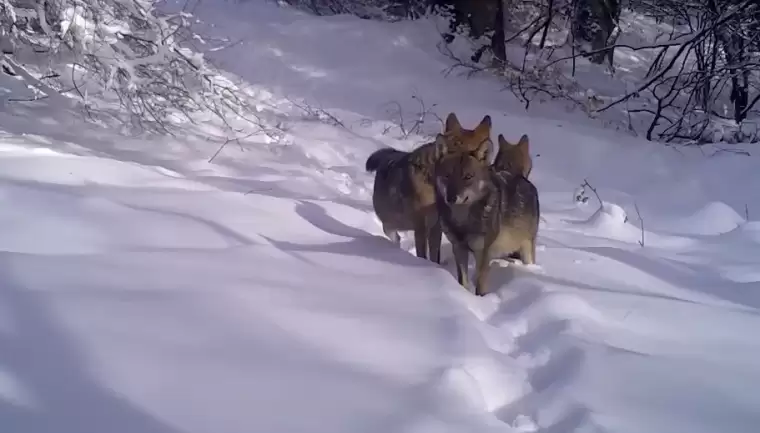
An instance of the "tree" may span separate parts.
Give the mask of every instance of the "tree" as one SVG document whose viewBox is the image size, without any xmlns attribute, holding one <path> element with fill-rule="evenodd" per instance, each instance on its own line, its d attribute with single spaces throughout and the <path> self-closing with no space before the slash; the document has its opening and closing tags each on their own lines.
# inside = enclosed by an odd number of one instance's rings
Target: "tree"
<svg viewBox="0 0 760 433">
<path fill-rule="evenodd" d="M 612 68 L 613 66 L 614 45 L 618 35 L 618 28 L 621 10 L 621 6 L 618 0 L 574 0 L 572 24 L 573 43 L 583 51 L 593 51 L 594 53 L 589 56 L 589 60 L 600 65 L 606 58 Z M 586 44 L 590 44 L 590 49 L 586 48 Z M 606 47 L 610 49 L 602 50 Z"/>
<path fill-rule="evenodd" d="M 486 49 L 490 49 L 496 58 L 503 63 L 506 59 L 504 19 L 504 0 L 433 0 L 432 5 L 439 8 L 448 8 L 452 14 L 449 33 L 443 36 L 448 44 L 453 40 L 453 35 L 461 25 L 467 26 L 469 37 L 478 38 L 490 33 L 490 43 L 476 51 L 472 57 L 473 62 L 478 62 Z"/>
<path fill-rule="evenodd" d="M 217 71 L 204 60 L 203 56 L 183 46 L 183 42 L 197 36 L 190 28 L 190 14 L 184 12 L 168 15 L 159 13 L 153 0 L 0 0 L 0 23 L 3 51 L 1 55 L 6 70 L 21 77 L 46 97 L 60 100 L 60 94 L 76 95 L 89 110 L 93 108 L 93 94 L 106 98 L 113 97 L 128 114 L 133 125 L 148 129 L 167 130 L 169 117 L 180 115 L 190 119 L 193 113 L 208 110 L 223 118 L 230 112 L 241 113 L 245 105 L 231 84 L 221 78 Z"/>
<path fill-rule="evenodd" d="M 642 94 L 649 94 L 656 102 L 654 108 L 639 105 L 628 112 L 651 114 L 651 122 L 647 132 L 647 139 L 658 138 L 667 141 L 708 142 L 714 140 L 712 128 L 715 119 L 726 120 L 733 119 L 740 128 L 752 108 L 760 98 L 757 85 L 760 68 L 756 61 L 760 36 L 756 31 L 760 17 L 760 6 L 755 0 L 699 0 L 679 1 L 669 0 L 653 3 L 642 0 L 635 0 L 634 7 L 680 30 L 667 40 L 640 49 L 656 50 L 658 53 L 650 66 L 647 79 L 635 89 L 601 108 L 602 111 Z M 726 97 L 732 102 L 732 110 L 728 118 L 721 107 Z M 736 139 L 744 139 L 739 128 Z"/>
</svg>

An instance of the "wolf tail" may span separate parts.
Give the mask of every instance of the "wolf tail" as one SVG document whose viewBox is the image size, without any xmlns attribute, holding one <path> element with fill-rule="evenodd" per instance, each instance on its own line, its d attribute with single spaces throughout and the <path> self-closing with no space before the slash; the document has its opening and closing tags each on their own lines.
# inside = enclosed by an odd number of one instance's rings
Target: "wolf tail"
<svg viewBox="0 0 760 433">
<path fill-rule="evenodd" d="M 372 172 L 385 169 L 392 165 L 405 155 L 407 153 L 390 147 L 385 147 L 374 152 L 367 158 L 365 165 L 366 172 Z"/>
</svg>

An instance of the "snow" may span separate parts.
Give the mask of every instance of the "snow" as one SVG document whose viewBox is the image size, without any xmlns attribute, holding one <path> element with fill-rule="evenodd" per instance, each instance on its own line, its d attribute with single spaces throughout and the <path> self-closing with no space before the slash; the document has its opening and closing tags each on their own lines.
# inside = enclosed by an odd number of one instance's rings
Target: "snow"
<svg viewBox="0 0 760 433">
<path fill-rule="evenodd" d="M 758 157 L 724 151 L 718 146 L 673 148 L 606 129 L 579 114 L 548 105 L 529 115 L 494 79 L 443 76 L 448 60 L 436 51 L 436 31 L 431 21 L 382 23 L 341 16 L 317 18 L 267 1 L 207 2 L 195 8 L 210 41 L 228 38 L 223 49 L 208 41 L 205 55 L 245 82 L 262 116 L 281 125 L 282 136 L 253 135 L 218 150 L 213 124 L 188 125 L 186 137 L 124 137 L 117 129 L 82 123 L 80 114 L 47 110 L 44 105 L 6 104 L 0 118 L 0 426 L 11 433 L 67 433 L 404 432 L 679 433 L 754 432 L 759 421 L 760 343 L 753 333 L 760 325 L 760 242 Z M 493 293 L 479 299 L 456 284 L 449 249 L 443 267 L 415 258 L 407 235 L 401 250 L 384 238 L 371 208 L 372 176 L 363 171 L 365 157 L 383 144 L 408 149 L 425 140 L 420 134 L 402 138 L 394 102 L 400 106 L 408 129 L 420 107 L 413 94 L 441 117 L 454 110 L 465 126 L 491 114 L 495 131 L 512 140 L 528 133 L 535 161 L 531 177 L 539 189 L 542 211 L 536 268 L 495 263 L 490 280 Z M 573 200 L 585 179 L 596 189 L 603 204 L 588 190 L 586 204 Z M 441 126 L 433 115 L 425 117 L 420 133 L 435 133 Z"/>
</svg>

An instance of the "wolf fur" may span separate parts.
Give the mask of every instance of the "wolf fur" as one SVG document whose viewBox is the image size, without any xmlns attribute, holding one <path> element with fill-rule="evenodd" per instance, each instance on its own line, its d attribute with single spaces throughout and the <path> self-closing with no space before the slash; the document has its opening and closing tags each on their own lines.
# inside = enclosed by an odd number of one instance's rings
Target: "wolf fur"
<svg viewBox="0 0 760 433">
<path fill-rule="evenodd" d="M 498 171 L 506 171 L 513 174 L 520 173 L 526 178 L 528 178 L 533 166 L 532 159 L 530 155 L 529 139 L 526 134 L 522 135 L 517 144 L 509 143 L 502 134 L 498 134 L 498 151 L 493 163 L 494 168 Z M 517 259 L 522 261 L 522 257 L 519 250 L 508 255 L 508 259 Z"/>
<path fill-rule="evenodd" d="M 512 173 L 484 163 L 471 154 L 464 153 L 443 157 L 437 165 L 435 175 L 436 206 L 443 232 L 452 244 L 457 268 L 457 278 L 460 284 L 469 290 L 468 268 L 469 252 L 474 253 L 476 264 L 476 275 L 475 294 L 485 296 L 487 280 L 491 260 L 517 251 L 525 264 L 534 264 L 536 259 L 535 248 L 540 212 L 539 198 L 536 187 L 521 173 Z"/>
<path fill-rule="evenodd" d="M 532 159 L 530 155 L 529 141 L 529 137 L 524 133 L 516 144 L 509 143 L 502 134 L 498 134 L 498 151 L 493 164 L 494 168 L 498 171 L 506 171 L 513 174 L 521 173 L 523 177 L 528 178 L 533 166 Z"/>
<path fill-rule="evenodd" d="M 488 161 L 491 142 L 491 118 L 487 114 L 473 130 L 463 128 L 455 114 L 451 112 L 446 120 L 444 132 L 437 135 L 435 141 L 420 146 L 410 152 L 406 152 L 391 148 L 382 148 L 371 154 L 366 161 L 365 168 L 368 172 L 375 172 L 373 195 L 373 207 L 382 224 L 385 235 L 396 244 L 400 243 L 399 232 L 414 230 L 416 256 L 440 263 L 441 229 L 436 212 L 434 184 L 434 171 L 437 163 L 443 156 L 478 151 L 477 158 L 482 161 Z"/>
</svg>

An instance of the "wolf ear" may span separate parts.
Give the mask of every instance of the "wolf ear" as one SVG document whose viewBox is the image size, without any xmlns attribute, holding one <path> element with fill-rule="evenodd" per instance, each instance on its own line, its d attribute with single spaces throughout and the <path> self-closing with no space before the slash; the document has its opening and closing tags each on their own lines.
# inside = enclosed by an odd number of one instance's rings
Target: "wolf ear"
<svg viewBox="0 0 760 433">
<path fill-rule="evenodd" d="M 491 127 L 492 125 L 492 121 L 490 115 L 485 115 L 484 117 L 475 129 L 476 134 L 483 136 L 490 136 Z"/>
<path fill-rule="evenodd" d="M 504 134 L 499 134 L 498 137 L 498 143 L 500 148 L 505 146 L 509 146 L 509 143 L 508 143 L 503 135 Z"/>
<path fill-rule="evenodd" d="M 463 129 L 455 113 L 451 112 L 447 117 L 445 123 L 445 128 L 444 132 L 457 131 Z"/>
<path fill-rule="evenodd" d="M 529 138 L 527 134 L 523 134 L 517 144 L 518 147 L 521 147 L 526 149 L 527 150 L 529 146 Z"/>
</svg>

